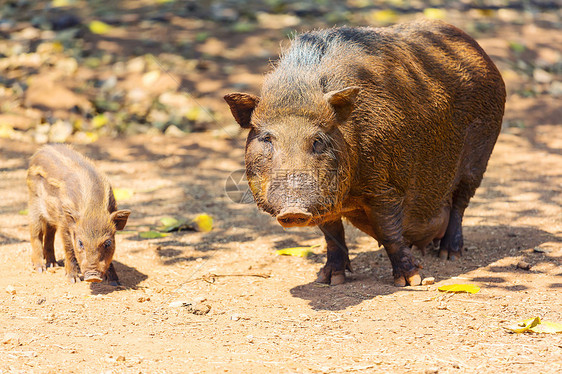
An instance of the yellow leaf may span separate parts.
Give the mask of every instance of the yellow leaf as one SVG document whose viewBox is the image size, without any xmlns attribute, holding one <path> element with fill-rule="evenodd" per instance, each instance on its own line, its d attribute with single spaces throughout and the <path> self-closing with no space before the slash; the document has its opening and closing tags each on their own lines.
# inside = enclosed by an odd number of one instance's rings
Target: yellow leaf
<svg viewBox="0 0 562 374">
<path fill-rule="evenodd" d="M 108 123 L 108 118 L 103 114 L 99 114 L 92 118 L 92 123 L 91 121 L 92 126 L 96 129 L 98 129 L 104 126 Z"/>
<path fill-rule="evenodd" d="M 211 231 L 213 227 L 213 218 L 210 216 L 206 214 L 200 214 L 192 221 L 196 224 L 198 231 L 207 232 Z"/>
<path fill-rule="evenodd" d="M 443 9 L 435 8 L 425 8 L 423 12 L 424 16 L 429 19 L 443 19 L 446 17 L 446 13 Z"/>
<path fill-rule="evenodd" d="M 116 201 L 120 201 L 130 199 L 133 195 L 134 194 L 133 190 L 124 188 L 114 188 L 113 191 Z"/>
<path fill-rule="evenodd" d="M 547 321 L 541 321 L 539 324 L 531 328 L 531 332 L 532 331 L 536 333 L 562 333 L 562 323 L 559 323 Z"/>
<path fill-rule="evenodd" d="M 315 246 L 301 247 L 295 247 L 276 250 L 276 255 L 286 255 L 291 256 L 306 257 L 312 253 L 312 249 L 319 246 L 320 245 L 313 245 Z"/>
<path fill-rule="evenodd" d="M 98 140 L 99 136 L 97 133 L 93 132 L 85 132 L 86 138 L 89 142 L 94 142 Z"/>
<path fill-rule="evenodd" d="M 11 125 L 6 123 L 2 123 L 1 125 L 0 123 L 0 138 L 10 138 L 15 132 L 12 126 Z"/>
<path fill-rule="evenodd" d="M 439 287 L 438 290 L 442 292 L 461 293 L 465 292 L 467 293 L 471 293 L 473 294 L 479 292 L 480 288 L 478 286 L 470 284 L 455 284 L 451 285 L 447 285 Z"/>
<path fill-rule="evenodd" d="M 165 237 L 169 235 L 169 234 L 152 231 L 146 231 L 148 232 L 143 232 L 139 233 L 139 236 L 142 238 L 148 239 L 159 238 Z"/>
<path fill-rule="evenodd" d="M 540 317 L 533 317 L 535 318 L 530 318 L 505 327 L 510 331 L 518 333 L 528 332 L 541 333 L 562 333 L 562 324 L 553 322 L 545 321 L 541 321 Z"/>
<path fill-rule="evenodd" d="M 390 9 L 385 9 L 387 10 L 382 10 L 374 11 L 371 13 L 371 17 L 377 22 L 385 24 L 395 23 L 396 22 L 398 17 L 396 12 Z"/>
<path fill-rule="evenodd" d="M 95 34 L 105 34 L 109 32 L 112 28 L 111 26 L 103 22 L 98 20 L 95 20 L 90 22 L 89 27 L 90 31 Z"/>
</svg>

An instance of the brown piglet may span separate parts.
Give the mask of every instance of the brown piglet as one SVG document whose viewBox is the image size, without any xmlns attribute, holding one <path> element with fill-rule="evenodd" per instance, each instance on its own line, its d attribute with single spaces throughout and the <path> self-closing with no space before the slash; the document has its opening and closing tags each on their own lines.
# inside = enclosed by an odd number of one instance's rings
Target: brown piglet
<svg viewBox="0 0 562 374">
<path fill-rule="evenodd" d="M 112 189 L 105 175 L 96 170 L 92 162 L 68 146 L 61 144 L 43 146 L 32 156 L 27 174 L 27 184 L 29 192 L 29 210 L 32 253 L 31 258 L 34 269 L 41 273 L 48 267 L 55 266 L 54 236 L 58 230 L 64 244 L 66 275 L 71 283 L 80 282 L 80 272 L 86 282 L 101 282 L 105 277 L 113 286 L 120 285 L 112 261 L 115 250 L 115 234 L 117 230 L 123 230 L 130 214 L 130 210 L 118 210 Z"/>
</svg>

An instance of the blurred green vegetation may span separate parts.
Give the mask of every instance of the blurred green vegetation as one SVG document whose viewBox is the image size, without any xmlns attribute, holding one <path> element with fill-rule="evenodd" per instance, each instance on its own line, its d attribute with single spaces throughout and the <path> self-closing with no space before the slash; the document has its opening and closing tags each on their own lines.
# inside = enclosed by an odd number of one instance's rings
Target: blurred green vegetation
<svg viewBox="0 0 562 374">
<path fill-rule="evenodd" d="M 383 26 L 423 17 L 444 20 L 458 25 L 477 38 L 499 38 L 506 53 L 497 57 L 512 72 L 522 77 L 521 95 L 561 95 L 560 78 L 562 68 L 560 53 L 541 56 L 517 37 L 516 29 L 531 24 L 561 32 L 561 10 L 558 1 L 505 0 L 475 1 L 430 0 L 424 1 L 383 0 L 379 1 L 355 0 L 342 1 L 322 0 L 225 0 L 221 1 L 127 0 L 110 1 L 94 0 L 61 0 L 43 1 L 13 0 L 0 3 L 0 136 L 41 143 L 49 141 L 91 142 L 102 136 L 117 136 L 143 133 L 182 136 L 190 132 L 235 127 L 221 98 L 227 91 L 258 91 L 262 77 L 279 52 L 279 43 L 295 32 L 338 25 Z"/>
</svg>

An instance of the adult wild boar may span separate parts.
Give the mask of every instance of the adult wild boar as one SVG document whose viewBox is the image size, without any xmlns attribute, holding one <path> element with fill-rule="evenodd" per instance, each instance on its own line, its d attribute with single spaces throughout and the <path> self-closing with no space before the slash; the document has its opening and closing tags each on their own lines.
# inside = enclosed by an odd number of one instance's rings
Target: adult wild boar
<svg viewBox="0 0 562 374">
<path fill-rule="evenodd" d="M 288 50 L 283 53 L 275 68 L 265 79 L 260 97 L 243 93 L 232 93 L 224 96 L 234 117 L 243 128 L 250 128 L 245 153 L 246 172 L 251 190 L 259 207 L 274 216 L 283 227 L 318 225 L 324 234 L 327 244 L 327 262 L 319 274 L 318 281 L 333 284 L 344 283 L 346 269 L 351 270 L 342 222 L 342 216 L 383 245 L 392 263 L 395 286 L 420 285 L 419 267 L 410 250 L 414 246 L 423 250 L 430 242 L 440 240 L 439 257 L 452 259 L 460 255 L 463 245 L 462 220 L 465 209 L 480 183 L 501 127 L 505 98 L 505 87 L 500 74 L 492 61 L 472 38 L 456 27 L 437 21 L 421 21 L 387 28 L 358 28 L 344 27 L 310 32 L 297 36 Z"/>
<path fill-rule="evenodd" d="M 64 244 L 66 276 L 73 283 L 81 280 L 79 273 L 83 274 L 85 282 L 101 282 L 105 276 L 112 285 L 119 284 L 112 260 L 115 249 L 115 232 L 125 227 L 130 210 L 118 210 L 112 189 L 106 177 L 95 169 L 94 165 L 80 154 L 63 144 L 43 146 L 32 156 L 27 174 L 27 183 L 29 191 L 29 210 L 32 253 L 31 259 L 34 268 L 41 272 L 47 267 L 55 265 L 54 238 L 58 229 Z"/>
</svg>

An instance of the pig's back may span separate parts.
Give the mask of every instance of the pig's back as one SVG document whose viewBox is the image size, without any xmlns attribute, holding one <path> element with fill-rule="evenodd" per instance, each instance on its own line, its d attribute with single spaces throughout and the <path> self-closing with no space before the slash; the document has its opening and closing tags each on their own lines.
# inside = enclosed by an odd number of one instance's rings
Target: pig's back
<svg viewBox="0 0 562 374">
<path fill-rule="evenodd" d="M 103 174 L 99 173 L 91 162 L 80 154 L 63 144 L 54 144 L 43 147 L 32 156 L 28 173 L 28 185 L 31 191 L 37 194 L 40 198 L 49 199 L 57 198 L 62 206 L 69 206 L 78 212 L 82 211 L 88 206 L 108 206 L 108 197 L 111 192 L 109 184 Z"/>
</svg>

